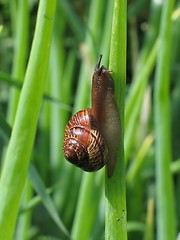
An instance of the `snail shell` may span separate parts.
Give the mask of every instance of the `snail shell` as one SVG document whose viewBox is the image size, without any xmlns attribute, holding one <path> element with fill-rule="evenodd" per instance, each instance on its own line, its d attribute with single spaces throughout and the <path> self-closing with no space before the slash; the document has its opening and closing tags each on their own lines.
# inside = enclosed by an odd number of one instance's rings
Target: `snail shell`
<svg viewBox="0 0 180 240">
<path fill-rule="evenodd" d="M 97 127 L 97 123 L 92 114 L 92 109 L 88 108 L 80 111 L 73 116 L 69 121 L 66 127 L 65 131 L 65 135 L 63 147 L 64 155 L 67 160 L 72 163 L 86 171 L 90 172 L 95 171 L 103 167 L 107 161 L 108 155 L 108 150 L 103 137 Z"/>
</svg>

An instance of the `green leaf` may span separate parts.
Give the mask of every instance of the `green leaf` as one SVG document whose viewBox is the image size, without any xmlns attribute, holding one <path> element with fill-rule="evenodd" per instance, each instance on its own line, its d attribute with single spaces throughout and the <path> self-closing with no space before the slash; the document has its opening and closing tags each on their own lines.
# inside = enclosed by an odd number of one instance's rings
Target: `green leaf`
<svg viewBox="0 0 180 240">
<path fill-rule="evenodd" d="M 70 236 L 60 217 L 59 216 L 57 211 L 50 197 L 47 193 L 44 185 L 35 168 L 31 163 L 30 166 L 28 173 L 28 176 L 35 190 L 40 196 L 43 203 L 45 207 L 54 221 L 62 232 L 63 233 L 64 233 L 66 237 Z"/>
</svg>

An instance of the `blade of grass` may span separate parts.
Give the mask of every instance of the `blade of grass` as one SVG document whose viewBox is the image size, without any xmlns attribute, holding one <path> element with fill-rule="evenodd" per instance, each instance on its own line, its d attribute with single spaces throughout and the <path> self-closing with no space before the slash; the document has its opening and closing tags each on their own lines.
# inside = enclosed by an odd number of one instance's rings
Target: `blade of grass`
<svg viewBox="0 0 180 240">
<path fill-rule="evenodd" d="M 88 25 L 87 27 L 88 29 L 86 33 L 85 42 L 85 47 L 87 51 L 88 59 L 89 57 L 91 63 L 95 63 L 99 54 L 97 51 L 99 44 L 101 31 L 98 30 L 101 29 L 101 24 L 103 8 L 102 9 L 103 1 L 101 0 L 96 0 L 98 1 L 93 0 L 90 5 Z M 86 63 L 85 65 L 83 61 L 82 63 L 80 73 L 78 81 L 78 84 L 76 92 L 74 107 L 74 112 L 80 111 L 78 110 L 86 107 L 88 102 L 89 102 L 89 97 L 87 93 L 90 89 L 90 85 L 87 79 L 92 77 L 89 74 L 89 70 Z"/>
<path fill-rule="evenodd" d="M 50 82 L 51 95 L 56 98 L 60 100 L 62 100 L 63 99 L 62 94 L 63 88 L 62 84 L 63 80 L 63 76 L 65 65 L 65 55 L 63 46 L 65 26 L 64 17 L 62 14 L 62 10 L 56 13 L 55 21 L 55 25 L 53 33 L 53 38 L 51 51 L 50 72 L 51 81 Z M 62 129 L 63 124 L 62 121 L 62 110 L 60 109 L 54 104 L 55 105 L 51 105 L 50 125 L 50 158 L 51 160 L 50 165 L 51 169 L 55 172 L 52 177 L 55 181 L 57 176 L 56 172 L 62 164 L 62 160 L 60 163 L 59 159 L 62 159 L 62 152 L 60 151 L 54 151 L 54 149 L 58 149 L 59 147 L 59 142 L 60 136 L 62 139 L 62 136 L 64 129 Z M 60 26 L 59 28 L 59 24 L 60 22 Z"/>
<path fill-rule="evenodd" d="M 102 183 L 102 179 L 103 173 L 101 170 L 100 174 L 96 175 L 91 173 L 84 173 L 79 196 L 78 201 L 77 209 L 74 221 L 72 232 L 72 239 L 80 239 L 80 238 L 84 239 L 88 239 L 98 210 L 99 201 L 102 191 L 102 187 L 101 189 Z M 86 223 L 82 228 L 82 219 L 86 219 Z M 80 229 L 80 225 L 81 223 L 81 227 Z"/>
<path fill-rule="evenodd" d="M 43 203 L 42 202 L 42 197 L 39 195 L 37 195 L 32 198 L 26 203 L 24 205 L 24 202 L 20 208 L 20 214 L 24 213 L 25 212 L 30 210 L 39 204 Z M 60 182 L 58 182 L 48 188 L 45 189 L 47 195 L 48 195 L 52 194 L 55 190 L 60 188 L 62 185 L 62 183 Z M 36 175 L 37 175 L 40 180 L 41 178 L 41 177 L 38 173 L 36 169 L 35 172 L 36 170 Z M 31 173 L 30 172 L 27 174 L 31 175 Z M 34 168 L 36 167 L 32 164 Z M 29 167 L 29 170 L 27 171 L 30 171 L 30 169 Z"/>
<path fill-rule="evenodd" d="M 126 163 L 129 159 L 130 153 L 131 152 L 131 148 L 133 144 L 134 138 L 133 136 L 135 136 L 134 132 L 136 132 L 139 117 L 142 104 L 142 102 L 147 84 L 147 82 L 152 71 L 154 66 L 157 54 L 158 48 L 158 40 L 157 40 L 154 45 L 152 50 L 149 55 L 149 56 L 145 62 L 145 66 L 142 70 L 141 74 L 137 80 L 133 82 L 127 100 L 126 104 L 125 117 L 125 131 L 126 129 L 125 136 L 125 143 Z"/>
<path fill-rule="evenodd" d="M 13 78 L 8 74 L 4 72 L 0 71 L 0 81 L 8 84 L 11 86 L 15 87 L 19 89 L 21 89 L 22 85 L 22 83 L 17 79 Z"/>
<path fill-rule="evenodd" d="M 9 2 L 10 8 L 11 18 L 11 22 L 13 34 L 14 34 L 17 28 L 16 29 L 17 21 L 17 1 L 15 0 L 11 0 L 13 1 Z"/>
<path fill-rule="evenodd" d="M 66 168 L 62 150 L 65 126 L 68 120 L 69 114 L 69 112 L 65 111 L 62 108 L 59 112 L 59 113 L 56 125 L 59 124 L 59 131 L 58 131 L 57 135 L 57 139 L 52 139 L 52 143 L 57 144 L 58 150 L 59 159 L 58 157 L 57 160 L 58 165 L 54 165 L 54 169 L 53 173 L 57 176 L 54 176 L 56 180 L 60 178 L 63 182 L 64 183 L 62 187 L 60 192 L 57 190 L 54 195 L 54 199 L 57 203 L 59 207 L 62 211 L 64 210 L 67 203 L 67 198 L 69 198 L 75 188 L 73 187 L 73 191 L 69 191 L 72 183 L 70 179 L 69 180 L 69 176 L 72 176 L 70 171 L 69 173 L 69 166 Z M 76 63 L 75 60 L 75 54 L 73 49 L 69 54 L 66 60 L 63 73 L 61 86 L 60 97 L 65 103 L 70 104 L 72 99 L 71 100 L 72 92 L 72 86 L 74 78 L 74 72 Z M 65 211 L 64 218 L 64 219 L 68 219 L 66 218 L 67 216 L 69 211 L 73 204 L 71 202 L 67 211 Z M 56 131 L 57 133 L 57 129 L 56 126 L 53 126 L 55 132 Z M 54 145 L 52 144 L 52 151 L 54 151 Z M 59 174 L 59 170 L 61 170 L 61 174 Z M 76 200 L 72 202 L 75 204 Z M 55 122 L 55 120 L 52 121 Z"/>
<path fill-rule="evenodd" d="M 7 143 L 9 139 L 11 132 L 11 128 L 9 124 L 7 122 L 4 116 L 2 116 L 4 115 L 0 113 L 0 134 L 2 137 L 4 141 L 5 142 Z"/>
<path fill-rule="evenodd" d="M 114 240 L 119 239 L 123 240 L 127 239 L 126 207 L 125 178 L 124 148 L 124 107 L 125 91 L 126 69 L 126 24 L 127 18 L 126 14 L 127 4 L 126 0 L 115 0 L 114 6 L 111 41 L 110 50 L 110 64 L 109 69 L 113 69 L 113 77 L 115 81 L 116 91 L 116 97 L 120 113 L 121 129 L 121 142 L 119 154 L 118 159 L 115 170 L 113 175 L 109 180 L 106 176 L 105 181 L 106 208 L 105 219 L 105 239 L 112 239 Z"/>
<path fill-rule="evenodd" d="M 157 240 L 166 240 L 175 239 L 176 234 L 175 214 L 173 189 L 172 180 L 172 176 L 170 171 L 171 151 L 170 123 L 169 92 L 170 65 L 171 41 L 171 16 L 174 4 L 174 1 L 165 0 L 163 3 L 163 7 L 161 20 L 160 33 L 159 39 L 160 41 L 158 53 L 156 73 L 155 77 L 154 110 L 155 134 L 155 142 L 156 140 L 155 148 L 156 170 L 156 189 L 157 211 Z"/>
<path fill-rule="evenodd" d="M 154 240 L 154 216 L 155 218 L 154 213 L 154 200 L 152 197 L 148 199 L 147 211 L 146 224 L 146 228 L 144 236 L 144 240 Z"/>
<path fill-rule="evenodd" d="M 133 85 L 131 87 L 126 104 L 125 119 L 125 128 L 129 123 L 128 121 L 132 120 L 131 119 L 131 114 L 133 110 L 134 106 L 134 104 L 139 95 L 139 92 L 143 89 L 145 88 L 148 78 L 152 71 L 154 66 L 157 54 L 159 44 L 157 39 L 147 59 L 144 63 L 145 66 L 144 67 L 142 70 L 141 75 L 136 79 L 138 80 L 133 81 Z"/>
<path fill-rule="evenodd" d="M 138 59 L 136 59 L 136 67 L 134 76 L 132 81 L 136 80 L 141 74 L 142 69 L 146 66 L 145 62 L 150 54 L 154 44 L 158 36 L 160 21 L 161 14 L 162 8 L 162 3 L 155 0 L 151 0 L 151 5 L 149 13 L 150 14 L 148 24 L 148 31 L 146 31 L 146 33 L 143 46 L 140 52 Z M 133 42 L 133 39 L 132 40 Z"/>
<path fill-rule="evenodd" d="M 139 122 L 139 117 L 142 106 L 143 99 L 147 85 L 149 79 L 154 68 L 156 58 L 158 49 L 158 42 L 157 38 L 159 27 L 159 22 L 161 10 L 161 4 L 156 4 L 158 3 L 154 0 L 151 3 L 150 13 L 149 20 L 149 27 L 146 33 L 144 42 L 143 47 L 140 52 L 137 60 L 136 58 L 136 64 L 135 73 L 133 76 L 132 83 L 130 87 L 129 93 L 127 97 L 125 113 L 125 158 L 126 164 L 129 159 L 133 150 L 133 146 L 138 128 Z M 130 40 L 134 42 L 134 39 Z"/>
<path fill-rule="evenodd" d="M 15 87 L 19 89 L 23 88 L 22 87 L 22 83 L 18 80 L 11 77 L 7 73 L 0 71 L 0 81 L 1 81 L 8 84 L 10 86 Z M 50 102 L 50 103 L 54 103 L 58 104 L 58 107 L 67 111 L 70 112 L 72 111 L 72 107 L 64 102 L 63 100 L 63 102 L 58 99 L 60 98 L 57 98 L 46 93 L 44 93 L 43 96 L 44 100 L 46 100 Z"/>
<path fill-rule="evenodd" d="M 56 16 L 56 23 L 57 27 L 60 20 L 62 25 L 62 29 L 54 33 L 54 38 L 51 55 L 51 59 L 52 59 L 50 67 L 51 75 L 53 81 L 51 81 L 51 92 L 53 96 L 55 96 L 67 104 L 71 104 L 71 91 L 74 78 L 75 61 L 75 57 L 74 50 L 70 51 L 66 59 L 65 58 L 65 51 L 63 45 L 65 34 L 64 30 L 65 24 L 63 16 Z M 65 111 L 64 109 L 60 109 L 52 105 L 51 108 L 51 128 L 50 132 L 51 136 L 50 152 L 51 158 L 50 166 L 53 173 L 52 177 L 54 182 L 61 179 L 64 183 L 61 189 L 61 192 L 57 191 L 54 192 L 54 200 L 60 211 L 64 209 L 64 206 L 67 202 L 67 191 L 69 195 L 69 186 L 68 184 L 69 180 L 68 176 L 72 175 L 68 173 L 64 167 L 65 163 L 63 156 L 62 148 L 64 135 L 64 131 L 67 120 L 69 116 L 69 112 Z M 62 44 L 58 44 L 60 40 Z M 60 12 L 62 12 L 62 8 Z M 59 15 L 59 13 L 56 14 Z"/>
<path fill-rule="evenodd" d="M 144 159 L 145 161 L 145 157 L 151 146 L 153 142 L 154 138 L 153 134 L 149 134 L 145 139 L 135 158 L 128 171 L 127 176 L 127 181 L 128 183 L 132 183 L 138 173 L 143 162 Z"/>
<path fill-rule="evenodd" d="M 73 11 L 70 2 L 66 0 L 61 0 L 61 3 L 60 3 L 62 7 L 64 15 L 65 14 L 67 18 L 67 20 L 68 20 L 73 32 L 74 32 L 74 33 L 76 37 L 79 41 L 82 41 L 84 37 L 84 32 L 85 32 L 83 28 L 84 28 L 84 27 L 80 21 L 80 19 L 79 19 L 77 14 Z"/>
<path fill-rule="evenodd" d="M 26 212 L 22 213 L 24 214 L 19 215 L 17 223 L 16 231 L 15 235 L 15 239 L 21 240 L 25 240 L 28 239 L 30 226 L 31 226 L 31 220 L 32 212 L 30 211 Z M 33 192 L 32 191 L 32 187 L 29 181 L 27 179 L 26 182 L 22 196 L 22 200 L 21 202 L 25 203 L 24 204 L 30 200 L 32 196 Z"/>
<path fill-rule="evenodd" d="M 28 32 L 29 26 L 28 28 L 29 22 L 29 12 L 28 1 L 26 0 L 20 0 L 19 2 L 18 0 L 17 19 L 17 25 L 15 35 L 14 57 L 13 62 L 13 68 L 12 73 L 13 77 L 18 79 L 19 81 L 23 81 L 25 72 L 28 43 Z M 8 108 L 7 117 L 9 124 L 13 124 L 15 117 L 17 107 L 19 99 L 20 93 L 21 92 L 16 89 L 11 89 L 10 92 L 9 104 Z"/>
<path fill-rule="evenodd" d="M 31 163 L 30 166 L 28 173 L 28 176 L 36 192 L 39 194 L 44 205 L 52 218 L 62 232 L 67 238 L 69 235 L 69 234 L 60 217 L 59 216 L 57 211 L 53 203 L 53 202 L 50 197 L 47 193 L 44 185 L 35 168 Z"/>
<path fill-rule="evenodd" d="M 12 133 L 5 159 L 0 182 L 0 239 L 4 239 L 8 240 L 12 239 L 14 231 L 21 196 L 25 182 L 28 167 L 36 130 L 38 118 L 42 99 L 46 76 L 48 64 L 51 41 L 52 34 L 53 20 L 55 9 L 56 1 L 42 0 L 40 2 L 35 33 L 31 53 L 23 87 L 20 98 L 16 116 Z"/>
<path fill-rule="evenodd" d="M 12 72 L 12 76 L 22 82 L 24 79 L 26 64 L 28 48 L 29 26 L 29 2 L 26 0 L 19 0 L 17 3 L 17 21 L 15 35 L 14 48 L 13 67 Z M 10 94 L 8 103 L 7 118 L 8 122 L 13 125 L 15 117 L 19 99 L 20 95 L 20 91 L 16 88 L 11 88 L 10 90 Z M 31 221 L 31 214 L 29 213 L 24 213 L 18 220 L 16 235 L 16 238 L 20 240 L 23 239 L 27 239 L 28 230 L 27 232 L 27 230 Z M 32 194 L 31 187 L 29 184 L 25 184 L 24 192 L 23 197 L 23 201 L 25 201 L 29 198 L 30 198 Z"/>
<path fill-rule="evenodd" d="M 112 25 L 112 20 L 114 4 L 114 0 L 108 2 L 107 8 L 105 14 L 106 17 L 104 21 L 104 30 L 102 34 L 100 50 L 102 50 L 99 52 L 103 54 L 102 63 L 104 66 L 108 66 L 109 58 L 109 53 L 111 37 Z"/>
</svg>

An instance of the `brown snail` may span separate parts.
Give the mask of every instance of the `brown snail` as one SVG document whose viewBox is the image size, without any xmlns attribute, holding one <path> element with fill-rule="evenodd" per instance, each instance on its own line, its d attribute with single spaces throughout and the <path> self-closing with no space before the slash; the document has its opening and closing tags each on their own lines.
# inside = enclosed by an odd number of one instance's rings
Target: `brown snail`
<svg viewBox="0 0 180 240">
<path fill-rule="evenodd" d="M 92 108 L 88 108 L 84 110 L 79 111 L 71 118 L 66 126 L 64 139 L 63 150 L 65 158 L 70 162 L 81 168 L 86 171 L 90 172 L 95 171 L 101 168 L 106 164 L 108 172 L 108 177 L 112 176 L 116 160 L 120 142 L 120 121 L 118 109 L 115 101 L 114 90 L 114 82 L 110 74 L 111 70 L 106 69 L 104 66 L 100 66 L 102 55 L 100 55 L 96 66 L 94 72 L 92 79 Z"/>
</svg>

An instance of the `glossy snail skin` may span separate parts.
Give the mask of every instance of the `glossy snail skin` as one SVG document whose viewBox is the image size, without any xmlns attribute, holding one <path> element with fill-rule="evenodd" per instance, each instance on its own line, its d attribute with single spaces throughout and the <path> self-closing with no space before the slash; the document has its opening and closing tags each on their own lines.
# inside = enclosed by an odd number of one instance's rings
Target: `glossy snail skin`
<svg viewBox="0 0 180 240">
<path fill-rule="evenodd" d="M 100 65 L 102 56 L 101 54 L 96 65 L 92 79 L 92 108 L 88 108 L 77 113 L 71 118 L 66 127 L 65 132 L 63 148 L 64 155 L 67 160 L 72 163 L 86 171 L 95 171 L 101 168 L 106 164 L 107 166 L 107 173 L 110 178 L 113 173 L 120 143 L 120 120 L 119 115 L 118 108 L 115 101 L 114 92 L 114 82 L 110 74 L 111 71 Z"/>
<path fill-rule="evenodd" d="M 105 140 L 108 150 L 108 159 L 106 164 L 107 166 L 107 171 L 108 177 L 111 177 L 114 171 L 114 169 L 120 144 L 120 118 L 118 108 L 115 99 L 115 92 L 114 81 L 110 74 L 111 70 L 106 69 L 104 66 L 100 66 L 102 55 L 100 55 L 99 59 L 96 66 L 95 71 L 92 78 L 92 111 L 93 115 L 98 123 L 98 127 Z"/>
</svg>

